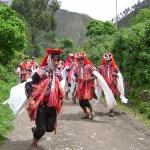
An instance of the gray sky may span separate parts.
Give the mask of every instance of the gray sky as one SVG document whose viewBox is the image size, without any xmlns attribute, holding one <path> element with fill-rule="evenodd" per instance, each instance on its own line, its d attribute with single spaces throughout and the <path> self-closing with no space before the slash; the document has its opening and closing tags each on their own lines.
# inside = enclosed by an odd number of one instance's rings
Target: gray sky
<svg viewBox="0 0 150 150">
<path fill-rule="evenodd" d="M 77 12 L 85 14 L 87 14 L 93 18 L 96 19 L 104 21 L 109 20 L 116 16 L 116 0 L 60 0 L 61 2 L 61 9 L 65 9 L 73 12 Z M 122 12 L 123 11 L 127 8 L 132 6 L 133 5 L 139 1 L 137 0 L 118 0 L 118 13 Z M 141 1 L 143 0 L 139 0 Z"/>
</svg>

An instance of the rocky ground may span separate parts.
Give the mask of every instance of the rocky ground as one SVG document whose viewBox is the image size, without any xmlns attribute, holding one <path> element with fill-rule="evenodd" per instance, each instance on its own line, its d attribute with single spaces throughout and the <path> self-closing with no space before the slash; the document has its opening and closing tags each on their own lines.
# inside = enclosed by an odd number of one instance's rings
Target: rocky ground
<svg viewBox="0 0 150 150">
<path fill-rule="evenodd" d="M 121 111 L 116 110 L 115 117 L 111 118 L 109 116 L 107 108 L 103 105 L 98 103 L 93 102 L 94 107 L 96 116 L 95 116 L 94 120 L 87 119 L 87 120 L 80 119 L 83 115 L 81 109 L 77 104 L 73 104 L 71 100 L 67 100 L 64 104 L 62 111 L 58 118 L 58 122 L 57 135 L 54 135 L 54 133 L 48 133 L 40 140 L 38 148 L 40 150 L 150 150 L 150 130 L 145 127 L 137 121 L 132 117 L 124 112 L 119 112 Z M 12 133 L 6 138 L 8 138 L 5 143 L 1 149 L 4 150 L 29 150 L 32 139 L 31 127 L 33 127 L 34 123 L 30 122 L 25 110 L 14 120 L 14 129 Z"/>
</svg>

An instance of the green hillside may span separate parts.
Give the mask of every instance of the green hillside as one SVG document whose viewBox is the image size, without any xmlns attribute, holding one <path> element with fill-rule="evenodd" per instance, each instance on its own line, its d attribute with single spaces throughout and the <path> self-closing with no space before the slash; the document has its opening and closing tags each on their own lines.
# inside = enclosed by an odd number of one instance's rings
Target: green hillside
<svg viewBox="0 0 150 150">
<path fill-rule="evenodd" d="M 126 14 L 126 11 L 132 11 L 127 15 L 125 15 L 118 23 L 118 27 L 120 28 L 124 27 L 128 27 L 130 25 L 132 18 L 134 18 L 137 14 L 139 10 L 146 8 L 150 8 L 150 0 L 143 0 L 142 2 L 138 2 L 138 3 L 132 6 L 132 7 L 125 10 L 124 11 L 123 13 Z M 132 9 L 133 11 L 130 10 Z"/>
<path fill-rule="evenodd" d="M 87 15 L 83 14 L 75 13 L 76 12 L 71 12 L 61 9 L 59 9 L 56 13 L 55 15 L 57 24 L 56 31 L 56 37 L 60 39 L 65 38 L 72 40 L 75 44 L 76 45 L 80 45 L 85 41 L 86 27 L 88 23 L 92 18 Z"/>
</svg>

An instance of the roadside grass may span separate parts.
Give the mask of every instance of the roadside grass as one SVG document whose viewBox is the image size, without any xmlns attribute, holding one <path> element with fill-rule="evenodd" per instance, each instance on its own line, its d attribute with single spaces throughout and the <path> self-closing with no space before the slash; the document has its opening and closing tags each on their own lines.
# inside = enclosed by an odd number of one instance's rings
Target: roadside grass
<svg viewBox="0 0 150 150">
<path fill-rule="evenodd" d="M 150 119 L 148 119 L 148 113 L 146 111 L 142 113 L 140 113 L 140 109 L 139 111 L 138 107 L 133 108 L 129 107 L 128 106 L 123 104 L 119 102 L 117 106 L 119 109 L 125 112 L 126 112 L 138 120 L 138 121 L 143 122 L 146 127 L 150 128 Z M 146 104 L 149 105 L 149 103 Z"/>
<path fill-rule="evenodd" d="M 122 111 L 125 112 L 126 112 L 130 115 L 132 116 L 137 120 L 143 123 L 146 127 L 150 128 L 150 102 L 149 102 L 142 100 L 135 100 L 139 102 L 136 103 L 136 102 L 135 103 L 131 105 L 132 102 L 131 101 L 136 101 L 134 100 L 133 99 L 131 100 L 129 99 L 127 104 L 120 103 L 122 102 L 120 100 L 117 96 L 117 104 L 116 108 L 117 108 Z M 102 96 L 101 101 L 105 103 L 106 103 L 104 96 Z"/>
<path fill-rule="evenodd" d="M 12 120 L 13 122 L 14 117 L 11 111 L 8 107 L 9 106 L 6 106 L 2 104 L 9 96 L 9 94 L 11 87 L 15 85 L 16 83 L 16 78 L 15 74 L 12 73 L 7 69 L 1 65 L 0 66 L 0 145 L 3 144 L 3 143 L 6 138 L 5 136 L 13 129 Z"/>
</svg>

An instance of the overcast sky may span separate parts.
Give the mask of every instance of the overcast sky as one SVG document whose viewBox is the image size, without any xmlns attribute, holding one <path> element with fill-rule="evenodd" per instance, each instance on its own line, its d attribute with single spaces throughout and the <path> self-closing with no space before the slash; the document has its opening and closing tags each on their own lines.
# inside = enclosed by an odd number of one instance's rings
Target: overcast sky
<svg viewBox="0 0 150 150">
<path fill-rule="evenodd" d="M 98 20 L 107 21 L 105 20 L 110 20 L 114 17 L 116 16 L 116 0 L 60 0 L 61 2 L 61 9 L 65 9 L 70 11 L 77 12 L 85 14 L 87 14 L 93 18 Z M 122 12 L 123 11 L 127 8 L 132 6 L 133 5 L 139 1 L 137 0 L 117 0 L 118 2 L 118 13 Z"/>
</svg>

